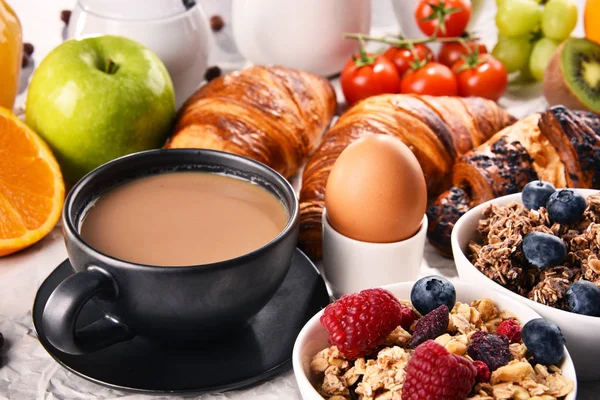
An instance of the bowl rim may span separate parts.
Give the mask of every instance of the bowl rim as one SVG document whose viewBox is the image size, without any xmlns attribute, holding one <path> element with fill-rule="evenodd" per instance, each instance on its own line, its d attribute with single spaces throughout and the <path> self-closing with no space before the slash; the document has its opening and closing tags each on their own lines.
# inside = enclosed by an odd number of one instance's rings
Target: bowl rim
<svg viewBox="0 0 600 400">
<path fill-rule="evenodd" d="M 324 310 L 321 310 L 308 320 L 301 330 L 296 339 L 294 344 L 292 356 L 292 364 L 295 378 L 303 399 L 308 400 L 304 396 L 304 391 L 310 386 L 310 393 L 318 399 L 322 397 L 313 386 L 304 370 L 302 363 L 302 350 L 306 346 L 309 333 L 315 329 L 325 330 L 319 324 L 319 320 Z M 573 391 L 567 396 L 565 400 L 575 400 L 578 392 L 578 384 L 577 373 L 571 356 L 566 345 L 563 346 L 565 354 L 561 366 L 561 372 L 566 368 L 570 369 L 574 378 L 574 384 Z M 509 303 L 508 308 L 511 312 L 510 305 L 515 305 L 531 312 L 533 318 L 542 318 L 538 312 L 527 305 L 523 304 L 499 291 L 494 291 L 494 296 L 497 297 L 494 301 L 496 305 L 500 305 L 505 302 Z M 381 288 L 389 290 L 393 292 L 399 288 L 412 287 L 416 281 L 407 281 L 381 286 Z M 485 290 L 485 288 L 475 287 L 467 282 L 457 281 L 451 281 L 457 291 L 463 290 L 468 287 L 472 290 Z"/>
<path fill-rule="evenodd" d="M 456 261 L 457 257 L 461 257 L 464 261 L 461 265 L 467 265 L 491 283 L 493 289 L 509 296 L 516 296 L 528 306 L 533 308 L 538 307 L 542 307 L 550 312 L 556 312 L 558 316 L 573 318 L 580 318 L 582 323 L 588 323 L 597 324 L 600 328 L 600 317 L 591 316 L 579 314 L 559 309 L 540 303 L 534 301 L 528 298 L 515 293 L 489 278 L 475 267 L 462 249 L 458 241 L 459 231 L 463 230 L 467 220 L 480 216 L 485 208 L 492 204 L 516 202 L 522 204 L 521 197 L 521 192 L 499 197 L 482 203 L 471 209 L 459 218 L 454 227 L 451 234 L 451 244 L 453 252 L 453 258 L 458 272 L 461 268 Z M 593 189 L 571 188 L 564 188 L 577 191 L 585 195 L 586 197 L 595 194 L 600 194 L 600 190 Z M 563 188 L 557 188 L 558 191 Z M 454 250 L 458 250 L 458 253 Z"/>
</svg>

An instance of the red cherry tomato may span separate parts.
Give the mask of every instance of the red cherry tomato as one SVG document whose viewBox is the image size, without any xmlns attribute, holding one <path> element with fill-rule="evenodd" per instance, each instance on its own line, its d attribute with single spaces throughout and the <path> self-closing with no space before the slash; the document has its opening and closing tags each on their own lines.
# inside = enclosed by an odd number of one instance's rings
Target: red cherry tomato
<svg viewBox="0 0 600 400">
<path fill-rule="evenodd" d="M 507 72 L 503 64 L 492 56 L 487 54 L 480 57 L 478 63 L 470 68 L 463 59 L 459 59 L 452 69 L 456 76 L 458 87 L 458 94 L 463 97 L 474 96 L 482 97 L 496 101 L 500 98 L 507 88 L 508 83 Z"/>
<path fill-rule="evenodd" d="M 349 105 L 365 98 L 384 93 L 398 93 L 400 81 L 396 67 L 392 62 L 382 55 L 375 56 L 367 55 L 372 63 L 369 64 L 362 61 L 358 56 L 348 61 L 341 74 L 340 81 L 343 93 L 346 100 Z"/>
<path fill-rule="evenodd" d="M 400 93 L 412 93 L 439 96 L 457 96 L 457 81 L 451 70 L 447 67 L 436 62 L 429 62 L 424 66 L 415 70 L 410 70 L 402 77 Z"/>
<path fill-rule="evenodd" d="M 383 55 L 395 64 L 400 78 L 408 70 L 411 68 L 411 63 L 415 61 L 415 54 L 417 60 L 434 60 L 433 54 L 429 48 L 424 44 L 415 44 L 412 50 L 406 47 L 395 47 L 393 46 L 387 49 Z"/>
<path fill-rule="evenodd" d="M 486 47 L 481 41 L 470 41 L 463 44 L 459 42 L 446 42 L 442 44 L 438 57 L 438 62 L 451 68 L 462 57 L 474 52 L 476 48 L 479 54 L 487 54 L 488 52 Z"/>
<path fill-rule="evenodd" d="M 458 37 L 464 32 L 468 24 L 471 14 L 471 0 L 420 0 L 415 10 L 415 18 L 420 29 L 426 36 L 449 37 Z"/>
</svg>

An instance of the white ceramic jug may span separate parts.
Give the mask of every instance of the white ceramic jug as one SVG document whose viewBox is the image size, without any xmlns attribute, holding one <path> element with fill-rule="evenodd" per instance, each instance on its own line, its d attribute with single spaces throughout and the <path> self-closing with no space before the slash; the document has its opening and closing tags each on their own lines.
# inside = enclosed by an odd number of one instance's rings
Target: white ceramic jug
<svg viewBox="0 0 600 400">
<path fill-rule="evenodd" d="M 106 34 L 118 35 L 130 38 L 146 46 L 159 56 L 168 70 L 174 85 L 177 108 L 202 84 L 207 65 L 212 35 L 206 16 L 198 3 L 187 10 L 182 0 L 79 0 L 73 12 L 68 28 L 67 37 L 77 39 Z"/>
<path fill-rule="evenodd" d="M 344 65 L 358 47 L 357 41 L 344 38 L 343 33 L 369 33 L 371 18 L 371 0 L 232 0 L 232 20 L 234 37 L 239 50 L 251 63 L 266 65 L 272 64 L 291 67 L 325 76 L 330 76 L 340 72 Z"/>
</svg>

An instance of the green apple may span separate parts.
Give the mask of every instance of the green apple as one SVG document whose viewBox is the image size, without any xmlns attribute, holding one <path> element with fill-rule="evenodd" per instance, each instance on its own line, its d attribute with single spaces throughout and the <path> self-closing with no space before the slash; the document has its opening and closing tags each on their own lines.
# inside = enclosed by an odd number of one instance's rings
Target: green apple
<svg viewBox="0 0 600 400">
<path fill-rule="evenodd" d="M 137 42 L 119 36 L 100 36 L 81 40 L 70 40 L 61 44 L 48 54 L 36 70 L 29 86 L 26 104 L 26 123 L 44 138 L 52 149 L 59 162 L 65 179 L 73 184 L 91 170 L 111 160 L 130 153 L 161 147 L 164 143 L 172 127 L 175 115 L 175 102 L 173 85 L 166 68 L 156 54 Z"/>
</svg>

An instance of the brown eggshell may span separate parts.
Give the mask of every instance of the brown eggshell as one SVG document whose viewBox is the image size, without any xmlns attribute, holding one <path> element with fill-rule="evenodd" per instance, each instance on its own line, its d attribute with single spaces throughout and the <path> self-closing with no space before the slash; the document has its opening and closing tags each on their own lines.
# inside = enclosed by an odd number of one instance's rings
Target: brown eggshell
<svg viewBox="0 0 600 400">
<path fill-rule="evenodd" d="M 325 195 L 325 199 L 328 221 L 336 231 L 355 240 L 378 243 L 398 242 L 411 237 L 418 231 L 426 209 L 427 201 L 427 191 L 423 172 L 414 154 L 401 140 L 388 135 L 374 134 L 358 140 L 347 147 L 340 155 L 334 165 L 328 179 Z"/>
</svg>

